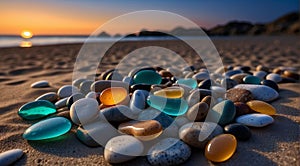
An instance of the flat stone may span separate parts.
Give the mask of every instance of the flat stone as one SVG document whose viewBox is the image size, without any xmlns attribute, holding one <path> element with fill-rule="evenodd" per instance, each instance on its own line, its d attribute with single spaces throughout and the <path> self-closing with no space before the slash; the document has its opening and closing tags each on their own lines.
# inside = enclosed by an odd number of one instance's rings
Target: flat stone
<svg viewBox="0 0 300 166">
<path fill-rule="evenodd" d="M 43 81 L 38 81 L 31 84 L 31 88 L 42 88 L 49 87 L 49 82 L 45 80 L 41 80 Z"/>
<path fill-rule="evenodd" d="M 146 108 L 146 100 L 149 94 L 149 92 L 144 90 L 135 90 L 132 95 L 130 102 L 130 109 L 131 109 L 133 113 L 137 114 L 141 112 L 142 112 L 142 110 Z"/>
<path fill-rule="evenodd" d="M 277 83 L 282 81 L 282 79 L 280 75 L 279 74 L 271 73 L 266 76 L 266 80 L 271 80 Z"/>
<path fill-rule="evenodd" d="M 208 112 L 209 108 L 210 107 L 206 104 L 208 103 L 202 102 L 200 102 L 196 104 L 190 108 L 189 109 L 187 113 L 186 114 L 187 118 L 192 121 L 200 121 L 204 120 Z"/>
<path fill-rule="evenodd" d="M 55 103 L 56 110 L 57 109 L 59 109 L 67 106 L 67 103 L 66 105 L 68 98 L 64 98 L 59 100 Z"/>
<path fill-rule="evenodd" d="M 128 94 L 128 93 L 126 89 L 121 87 L 110 87 L 112 88 L 108 88 L 102 91 L 100 95 L 100 100 L 102 104 L 109 106 L 118 104 L 122 102 L 127 98 Z"/>
<path fill-rule="evenodd" d="M 239 123 L 240 123 L 247 126 L 256 127 L 263 127 L 273 123 L 274 121 L 274 120 L 271 116 L 263 114 L 246 114 L 248 115 L 243 115 L 239 117 L 236 118 L 236 122 Z"/>
<path fill-rule="evenodd" d="M 91 91 L 91 87 L 90 89 L 91 85 L 95 82 L 91 80 L 86 80 L 82 82 L 81 82 L 79 86 L 80 92 L 84 94 L 86 94 L 90 92 Z"/>
<path fill-rule="evenodd" d="M 24 153 L 22 149 L 13 149 L 11 150 L 10 150 L 0 153 L 0 162 L 2 166 L 8 166 L 12 164 L 18 160 L 22 157 Z"/>
<path fill-rule="evenodd" d="M 289 70 L 285 70 L 283 73 L 283 75 L 289 78 L 296 79 L 294 80 L 299 80 L 300 79 L 300 75 L 297 73 L 293 71 Z"/>
<path fill-rule="evenodd" d="M 197 82 L 201 82 L 202 81 L 210 78 L 209 73 L 205 72 L 199 72 L 195 74 L 192 76 L 193 79 L 199 81 Z"/>
<path fill-rule="evenodd" d="M 108 80 L 100 80 L 95 82 L 91 85 L 90 89 L 91 88 L 90 90 L 95 92 L 100 93 L 104 90 L 111 87 L 120 87 L 125 88 L 128 92 L 129 88 L 129 84 L 125 82 L 120 81 Z"/>
<path fill-rule="evenodd" d="M 136 84 L 142 84 L 140 83 L 149 84 L 160 84 L 162 80 L 161 76 L 156 72 L 152 70 L 143 70 L 138 72 L 134 75 L 133 80 L 135 85 Z"/>
<path fill-rule="evenodd" d="M 233 88 L 228 90 L 227 91 L 225 95 L 225 98 L 232 101 L 233 102 L 240 102 L 247 103 L 245 102 L 249 101 L 253 99 L 253 95 L 252 94 L 249 90 L 237 88 Z"/>
<path fill-rule="evenodd" d="M 73 93 L 79 93 L 80 91 L 77 87 L 70 85 L 65 85 L 63 86 L 59 89 L 57 93 L 59 97 L 59 98 L 63 99 L 62 98 L 70 97 Z"/>
<path fill-rule="evenodd" d="M 100 145 L 95 141 L 94 140 L 88 133 L 89 132 L 85 130 L 81 127 L 77 127 L 79 128 L 76 131 L 76 136 L 80 142 L 81 142 L 86 145 L 92 147 L 99 147 Z"/>
<path fill-rule="evenodd" d="M 80 84 L 88 79 L 81 78 L 77 78 L 79 79 L 75 79 L 72 83 L 72 85 L 78 88 L 80 88 Z"/>
<path fill-rule="evenodd" d="M 127 121 L 131 119 L 134 119 L 136 116 L 128 106 L 122 105 L 117 105 L 115 106 L 114 106 L 102 109 L 103 110 L 100 110 L 101 117 L 104 116 L 103 119 L 104 119 L 110 122 L 123 122 Z"/>
<path fill-rule="evenodd" d="M 236 113 L 235 117 L 236 117 L 247 114 L 252 113 L 254 113 L 254 111 L 252 111 L 248 105 L 242 102 L 235 102 L 234 104 L 236 109 Z"/>
<path fill-rule="evenodd" d="M 259 85 L 261 81 L 262 80 L 258 77 L 250 75 L 247 75 L 249 76 L 245 76 L 243 79 L 243 82 L 246 84 L 254 84 Z"/>
<path fill-rule="evenodd" d="M 39 100 L 31 102 L 30 102 L 23 105 L 18 111 L 18 115 L 25 119 L 29 120 L 33 120 L 43 118 L 47 116 L 56 112 L 56 107 L 50 102 L 46 100 Z"/>
<path fill-rule="evenodd" d="M 265 102 L 257 100 L 251 100 L 253 101 L 249 101 L 246 103 L 249 107 L 251 109 L 256 112 L 269 115 L 275 115 L 276 113 L 276 109 L 271 105 Z"/>
<path fill-rule="evenodd" d="M 178 139 L 172 138 L 165 138 L 153 146 L 149 149 L 147 158 L 150 164 L 153 165 L 163 165 L 167 166 L 172 165 L 179 165 L 185 162 L 191 155 L 191 151 L 190 147 L 183 142 Z"/>
<path fill-rule="evenodd" d="M 243 78 L 248 75 L 250 74 L 244 73 L 239 73 L 241 74 L 236 74 L 230 77 L 230 79 L 234 80 L 239 84 L 243 83 Z"/>
<path fill-rule="evenodd" d="M 277 99 L 279 96 L 278 92 L 275 90 L 269 87 L 264 85 L 260 85 L 244 84 L 240 84 L 236 86 L 235 87 L 235 88 L 239 88 L 249 90 L 252 94 L 254 98 L 255 99 L 257 100 L 268 101 L 266 102 L 271 101 Z"/>
<path fill-rule="evenodd" d="M 46 93 L 36 98 L 35 101 L 40 100 L 46 100 L 51 102 L 54 103 L 58 100 L 58 95 L 54 92 L 49 92 L 47 93 Z"/>
<path fill-rule="evenodd" d="M 69 97 L 68 98 L 66 104 L 69 109 L 70 109 L 72 104 L 78 100 L 86 97 L 81 93 L 76 93 L 74 94 L 73 94 Z"/>
<path fill-rule="evenodd" d="M 241 70 L 230 70 L 226 72 L 223 74 L 223 75 L 228 78 L 229 78 L 234 75 L 239 74 L 244 72 Z"/>
<path fill-rule="evenodd" d="M 98 103 L 95 99 L 87 98 L 82 98 L 73 103 L 70 109 L 70 115 L 71 119 L 75 124 L 80 125 L 78 124 L 83 124 L 83 125 L 91 121 L 98 116 Z"/>
<path fill-rule="evenodd" d="M 278 87 L 277 83 L 271 80 L 263 80 L 262 82 L 261 80 L 261 85 L 264 85 L 269 87 L 277 91 L 278 92 L 279 91 L 279 87 Z"/>
<path fill-rule="evenodd" d="M 217 123 L 221 125 L 225 125 L 233 121 L 233 120 L 235 116 L 236 112 L 234 104 L 231 100 L 224 100 L 214 106 L 209 112 L 207 116 L 206 120 Z"/>
<path fill-rule="evenodd" d="M 250 129 L 246 126 L 238 123 L 234 123 L 232 124 L 226 125 L 224 128 L 225 133 L 231 134 L 233 135 L 239 140 L 245 141 L 249 139 L 251 136 L 252 135 Z"/>
<path fill-rule="evenodd" d="M 172 87 L 168 87 L 154 92 L 155 97 L 156 96 L 159 96 L 167 98 L 181 98 L 184 94 L 184 89 L 181 87 L 174 86 Z"/>
</svg>

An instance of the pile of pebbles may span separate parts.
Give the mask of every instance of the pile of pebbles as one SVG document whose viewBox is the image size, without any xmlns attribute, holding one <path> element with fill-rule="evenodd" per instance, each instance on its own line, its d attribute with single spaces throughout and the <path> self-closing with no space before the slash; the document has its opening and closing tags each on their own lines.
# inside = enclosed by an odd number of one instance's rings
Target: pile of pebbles
<svg viewBox="0 0 300 166">
<path fill-rule="evenodd" d="M 148 161 L 152 165 L 177 165 L 185 162 L 191 156 L 191 148 L 203 149 L 205 157 L 209 160 L 215 162 L 223 162 L 227 160 L 235 153 L 239 141 L 247 141 L 251 136 L 251 127 L 258 128 L 268 126 L 274 122 L 272 115 L 276 115 L 276 109 L 269 103 L 278 98 L 280 90 L 277 83 L 298 82 L 299 76 L 294 68 L 279 67 L 272 70 L 259 64 L 253 72 L 249 66 L 229 66 L 220 68 L 213 73 L 209 73 L 206 69 L 197 70 L 192 66 L 181 69 L 171 68 L 164 69 L 160 67 L 143 67 L 132 70 L 125 78 L 116 70 L 109 70 L 103 73 L 94 81 L 82 78 L 73 81 L 72 85 L 64 85 L 56 92 L 50 92 L 40 96 L 34 101 L 23 105 L 17 113 L 25 120 L 42 120 L 27 128 L 22 137 L 27 140 L 42 140 L 57 137 L 66 133 L 74 126 L 78 126 L 76 136 L 81 142 L 90 147 L 105 146 L 104 159 L 110 163 L 122 163 L 133 159 L 138 156 L 146 156 Z M 31 84 L 33 88 L 49 86 L 45 80 Z M 13 156 L 11 151 L 6 157 Z M 19 149 L 16 153 L 20 156 Z"/>
</svg>

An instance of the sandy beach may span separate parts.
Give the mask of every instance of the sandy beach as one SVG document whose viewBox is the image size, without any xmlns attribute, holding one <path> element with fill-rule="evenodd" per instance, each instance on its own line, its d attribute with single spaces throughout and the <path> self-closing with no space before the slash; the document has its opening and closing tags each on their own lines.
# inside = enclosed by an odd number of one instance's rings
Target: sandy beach
<svg viewBox="0 0 300 166">
<path fill-rule="evenodd" d="M 0 134 L 0 152 L 16 148 L 23 149 L 25 153 L 21 159 L 14 164 L 17 165 L 111 165 L 103 159 L 103 147 L 93 148 L 87 147 L 77 140 L 75 133 L 75 125 L 72 130 L 58 139 L 43 141 L 27 141 L 22 138 L 22 133 L 33 123 L 20 118 L 17 113 L 18 109 L 24 104 L 34 100 L 39 96 L 48 92 L 56 92 L 63 85 L 71 84 L 74 65 L 77 55 L 81 48 L 82 44 L 69 44 L 67 45 L 35 46 L 28 48 L 22 48 L 18 47 L 10 48 L 0 48 Z M 279 84 L 280 88 L 280 98 L 271 103 L 277 110 L 277 114 L 274 117 L 275 123 L 269 126 L 262 128 L 251 128 L 252 136 L 249 141 L 241 142 L 239 140 L 237 150 L 233 157 L 227 161 L 217 165 L 299 165 L 300 159 L 300 144 L 299 140 L 300 132 L 300 84 L 298 80 L 298 83 L 287 83 Z M 222 59 L 224 65 L 244 65 L 249 66 L 254 70 L 257 65 L 263 65 L 272 69 L 280 66 L 293 67 L 300 73 L 300 45 L 299 36 L 270 37 L 259 36 L 261 37 L 240 37 L 214 38 L 213 41 Z M 193 65 L 197 68 L 203 67 L 200 58 L 190 51 L 186 51 L 184 46 L 180 46 L 176 41 L 146 41 L 144 42 L 127 42 L 121 43 L 119 49 L 112 50 L 102 61 L 99 72 L 103 72 L 104 70 L 114 68 L 127 53 L 137 47 L 141 47 L 145 45 L 157 45 L 172 49 L 181 54 L 188 64 Z M 193 149 L 191 158 L 183 165 L 215 165 L 216 163 L 209 162 L 204 156 L 202 151 L 197 149 Z M 124 163 L 121 165 L 150 165 L 145 157 L 139 157 L 129 162 Z M 31 84 L 40 80 L 48 80 L 50 83 L 50 87 L 37 89 L 30 88 Z"/>
</svg>

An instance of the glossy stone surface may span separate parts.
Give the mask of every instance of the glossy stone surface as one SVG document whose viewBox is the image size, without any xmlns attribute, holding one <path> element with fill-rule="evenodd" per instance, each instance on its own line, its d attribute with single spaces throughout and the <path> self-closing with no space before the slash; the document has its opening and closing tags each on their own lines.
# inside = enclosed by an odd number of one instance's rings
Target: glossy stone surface
<svg viewBox="0 0 300 166">
<path fill-rule="evenodd" d="M 237 85 L 239 83 L 237 81 L 229 78 L 225 78 L 221 80 L 221 86 L 227 89 L 230 89 Z"/>
<path fill-rule="evenodd" d="M 39 100 L 31 102 L 25 104 L 22 106 L 21 107 L 18 112 L 18 115 L 25 119 L 29 120 L 33 120 L 42 118 L 47 116 L 56 112 L 56 107 L 50 102 L 46 100 Z"/>
<path fill-rule="evenodd" d="M 79 128 L 76 131 L 76 137 L 84 144 L 91 147 L 96 147 L 101 146 L 87 133 L 89 132 L 85 130 L 81 127 L 77 127 Z"/>
<path fill-rule="evenodd" d="M 157 121 L 162 125 L 163 129 L 164 129 L 168 127 L 173 123 L 174 119 L 172 118 L 168 115 L 156 109 L 149 107 L 149 108 L 145 110 L 140 113 L 137 119 L 141 121 L 149 120 L 153 120 L 152 119 Z"/>
<path fill-rule="evenodd" d="M 65 85 L 63 86 L 59 89 L 57 93 L 60 98 L 65 98 L 70 96 L 74 93 L 79 93 L 80 91 L 77 87 L 70 85 Z"/>
<path fill-rule="evenodd" d="M 34 124 L 27 129 L 26 130 L 23 135 L 23 138 L 27 140 L 41 140 L 53 138 L 60 136 L 68 132 L 71 128 L 71 123 L 68 119 L 61 117 L 53 117 L 55 118 L 50 118 L 39 122 Z"/>
<path fill-rule="evenodd" d="M 300 79 L 300 75 L 297 73 L 293 71 L 287 70 L 286 69 L 283 73 L 284 76 L 297 80 L 299 80 Z"/>
<path fill-rule="evenodd" d="M 271 105 L 265 102 L 257 100 L 254 100 L 250 101 L 246 103 L 250 108 L 251 109 L 255 111 L 256 112 L 269 115 L 275 115 L 276 113 L 276 109 Z"/>
<path fill-rule="evenodd" d="M 277 83 L 271 80 L 263 80 L 262 82 L 261 80 L 261 85 L 264 85 L 269 87 L 272 88 L 278 92 L 279 91 L 279 87 L 278 87 Z"/>
<path fill-rule="evenodd" d="M 187 99 L 189 106 L 192 106 L 201 101 L 204 97 L 209 96 L 211 96 L 212 95 L 211 90 L 203 89 L 196 89 L 194 90 L 193 90 L 187 98 Z"/>
<path fill-rule="evenodd" d="M 127 90 L 121 87 L 110 87 L 112 88 L 108 88 L 103 91 L 102 92 L 100 95 L 100 100 L 102 104 L 110 106 L 111 105 L 115 105 L 120 103 L 124 100 L 125 100 L 128 94 Z"/>
<path fill-rule="evenodd" d="M 225 95 L 225 98 L 232 101 L 233 102 L 242 102 L 244 103 L 253 99 L 253 96 L 251 92 L 245 89 L 235 88 L 234 88 L 227 90 L 227 91 Z"/>
<path fill-rule="evenodd" d="M 80 84 L 88 79 L 81 78 L 77 78 L 79 79 L 75 79 L 72 83 L 72 85 L 78 88 L 79 88 Z"/>
<path fill-rule="evenodd" d="M 191 77 L 199 82 L 202 81 L 206 79 L 209 79 L 209 74 L 206 72 L 200 72 L 196 73 L 196 74 Z"/>
<path fill-rule="evenodd" d="M 255 76 L 249 75 L 247 77 L 246 75 L 243 79 L 243 82 L 247 84 L 254 84 L 259 85 L 261 80 L 260 78 Z"/>
<path fill-rule="evenodd" d="M 255 71 L 253 74 L 253 76 L 255 76 L 261 79 L 262 81 L 264 79 L 267 74 L 267 72 L 263 71 Z"/>
<path fill-rule="evenodd" d="M 66 105 L 68 98 L 64 98 L 59 100 L 55 103 L 56 110 L 57 109 L 58 109 L 68 106 Z"/>
<path fill-rule="evenodd" d="M 279 96 L 278 92 L 275 90 L 267 86 L 263 85 L 244 84 L 238 84 L 240 85 L 235 86 L 235 88 L 239 88 L 249 90 L 252 94 L 254 98 L 255 99 L 257 100 L 268 101 L 266 102 L 271 101 L 277 99 Z"/>
<path fill-rule="evenodd" d="M 122 133 L 128 134 L 133 136 L 141 140 L 146 141 L 151 140 L 156 138 L 163 132 L 161 124 L 158 121 L 154 120 L 147 120 L 145 121 L 132 121 L 123 123 L 119 125 L 118 130 Z"/>
<path fill-rule="evenodd" d="M 108 121 L 111 122 L 122 122 L 127 121 L 131 119 L 134 119 L 136 115 L 132 111 L 128 106 L 122 105 L 116 105 L 111 107 L 105 108 L 101 110 L 100 111 L 101 116 L 105 116 L 103 118 Z"/>
<path fill-rule="evenodd" d="M 203 89 L 210 89 L 210 88 L 212 85 L 212 80 L 210 79 L 206 79 L 202 81 L 198 84 L 198 88 Z"/>
<path fill-rule="evenodd" d="M 236 150 L 237 146 L 237 141 L 235 137 L 233 135 L 229 134 L 223 134 L 218 136 L 217 136 L 210 141 L 207 145 L 205 149 L 205 157 L 209 160 L 215 162 L 223 162 L 227 160 L 233 155 Z M 225 145 L 227 146 L 224 146 Z"/>
<path fill-rule="evenodd" d="M 86 80 L 82 82 L 81 82 L 79 86 L 80 92 L 86 95 L 88 93 L 92 90 L 90 88 L 91 86 L 94 82 L 95 81 L 90 80 Z"/>
<path fill-rule="evenodd" d="M 180 87 L 176 87 L 174 86 L 172 87 L 168 87 L 154 92 L 155 97 L 156 96 L 159 96 L 167 98 L 181 98 L 184 94 L 184 89 Z"/>
<path fill-rule="evenodd" d="M 230 77 L 230 79 L 234 80 L 239 84 L 243 83 L 243 78 L 248 75 L 250 74 L 244 73 L 239 73 L 241 74 L 237 74 Z"/>
<path fill-rule="evenodd" d="M 69 97 L 68 98 L 66 104 L 69 109 L 70 109 L 72 104 L 75 102 L 80 99 L 85 98 L 85 96 L 81 93 L 76 93 L 74 94 Z"/>
<path fill-rule="evenodd" d="M 143 70 L 138 72 L 134 75 L 133 80 L 135 85 L 136 84 L 142 84 L 140 83 L 149 84 L 160 84 L 162 80 L 161 76 L 156 72 L 152 70 Z"/>
<path fill-rule="evenodd" d="M 104 155 L 105 160 L 110 163 L 122 163 L 133 159 L 136 157 L 141 155 L 144 149 L 143 143 L 138 140 L 139 139 L 132 137 L 134 136 L 123 135 L 122 136 L 118 136 L 113 138 L 109 140 L 105 146 Z"/>
<path fill-rule="evenodd" d="M 251 110 L 249 106 L 245 103 L 241 102 L 235 102 L 234 104 L 236 109 L 236 113 L 235 117 L 236 117 L 247 114 L 252 113 L 253 113 L 255 112 Z"/>
<path fill-rule="evenodd" d="M 46 93 L 36 98 L 35 101 L 40 100 L 47 100 L 53 103 L 55 103 L 58 99 L 58 95 L 54 92 L 49 92 L 47 93 Z"/>
<path fill-rule="evenodd" d="M 70 116 L 73 123 L 78 124 L 85 124 L 97 117 L 98 113 L 98 103 L 95 99 L 89 98 L 83 98 L 78 100 L 74 103 L 73 103 L 70 109 Z"/>
<path fill-rule="evenodd" d="M 219 123 L 217 124 L 224 125 L 230 123 L 234 119 L 236 112 L 235 107 L 233 102 L 229 100 L 225 100 L 215 105 L 209 112 L 207 116 L 207 120 L 211 121 L 212 122 Z"/>
<path fill-rule="evenodd" d="M 247 126 L 258 127 L 263 127 L 273 123 L 274 121 L 274 120 L 271 116 L 263 114 L 258 114 L 254 113 L 256 114 L 251 114 L 243 115 L 237 118 L 236 117 L 236 122 L 239 123 L 243 124 Z"/>
<path fill-rule="evenodd" d="M 208 104 L 204 102 L 200 102 L 196 104 L 190 108 L 189 109 L 186 114 L 187 118 L 192 121 L 200 121 L 204 120 L 208 112 L 209 108 Z"/>
<path fill-rule="evenodd" d="M 227 77 L 230 77 L 234 75 L 239 74 L 243 72 L 242 70 L 230 70 L 225 73 L 223 74 Z"/>
<path fill-rule="evenodd" d="M 193 89 L 195 89 L 197 86 L 197 81 L 194 79 L 190 78 L 187 78 L 183 79 L 179 79 L 175 82 L 178 84 L 183 84 L 188 86 Z"/>
<path fill-rule="evenodd" d="M 179 165 L 183 163 L 189 158 L 191 154 L 191 150 L 190 147 L 183 142 L 177 139 L 173 138 L 165 138 L 153 146 L 149 149 L 147 158 L 150 164 L 153 165 L 162 165 L 166 166 L 173 165 Z"/>
<path fill-rule="evenodd" d="M 282 81 L 282 79 L 280 75 L 279 74 L 271 73 L 266 76 L 266 80 L 271 80 L 277 83 L 281 81 Z"/>
<path fill-rule="evenodd" d="M 0 153 L 0 162 L 1 166 L 8 166 L 12 164 L 22 157 L 24 152 L 23 151 L 22 149 L 13 149 Z"/>
<path fill-rule="evenodd" d="M 38 81 L 31 84 L 31 88 L 42 88 L 49 87 L 49 82 L 45 80 L 40 80 L 42 81 Z"/>
<path fill-rule="evenodd" d="M 145 110 L 146 104 L 146 100 L 149 94 L 149 92 L 144 90 L 135 90 L 133 94 L 132 95 L 130 102 L 130 105 L 129 106 L 132 111 L 132 112 L 137 114 L 141 112 L 144 108 Z"/>
<path fill-rule="evenodd" d="M 97 92 L 101 93 L 104 90 L 108 88 L 115 87 L 121 87 L 126 89 L 127 91 L 129 88 L 129 84 L 125 82 L 112 80 L 100 80 L 95 82 L 91 85 L 90 89 L 91 88 L 90 90 L 99 93 Z"/>
<path fill-rule="evenodd" d="M 147 101 L 148 105 L 161 111 L 169 115 L 176 116 L 182 115 L 185 114 L 188 109 L 188 102 L 183 99 L 170 99 L 158 96 L 150 95 L 149 95 L 147 99 Z"/>
<path fill-rule="evenodd" d="M 224 128 L 225 133 L 231 134 L 235 136 L 238 140 L 242 140 L 243 141 L 248 140 L 251 136 L 252 135 L 250 129 L 246 126 L 238 123 L 234 123 L 232 124 L 226 125 Z"/>
</svg>

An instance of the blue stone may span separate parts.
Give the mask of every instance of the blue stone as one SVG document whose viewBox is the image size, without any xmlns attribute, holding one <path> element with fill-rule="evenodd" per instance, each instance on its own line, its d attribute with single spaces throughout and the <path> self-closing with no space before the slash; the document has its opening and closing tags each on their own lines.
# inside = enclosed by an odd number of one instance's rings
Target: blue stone
<svg viewBox="0 0 300 166">
<path fill-rule="evenodd" d="M 243 79 L 243 82 L 247 84 L 254 84 L 259 85 L 261 81 L 259 77 L 254 76 L 250 75 L 247 75 L 249 76 L 245 76 Z"/>
<path fill-rule="evenodd" d="M 18 115 L 25 119 L 29 120 L 33 120 L 42 118 L 47 116 L 56 112 L 56 108 L 54 104 L 46 100 L 38 100 L 36 101 L 27 103 L 20 108 L 18 112 Z"/>
<path fill-rule="evenodd" d="M 193 89 L 195 89 L 197 86 L 197 81 L 194 79 L 190 78 L 186 78 L 184 79 L 179 79 L 175 82 L 178 84 L 183 84 L 188 86 L 192 88 Z"/>
<path fill-rule="evenodd" d="M 133 78 L 134 84 L 160 84 L 162 80 L 162 77 L 156 72 L 152 70 L 142 70 L 135 74 Z"/>
<path fill-rule="evenodd" d="M 217 123 L 221 125 L 225 125 L 233 121 L 234 118 L 236 113 L 236 109 L 234 103 L 230 100 L 225 100 L 215 105 L 209 112 L 207 116 L 206 120 Z"/>
</svg>

